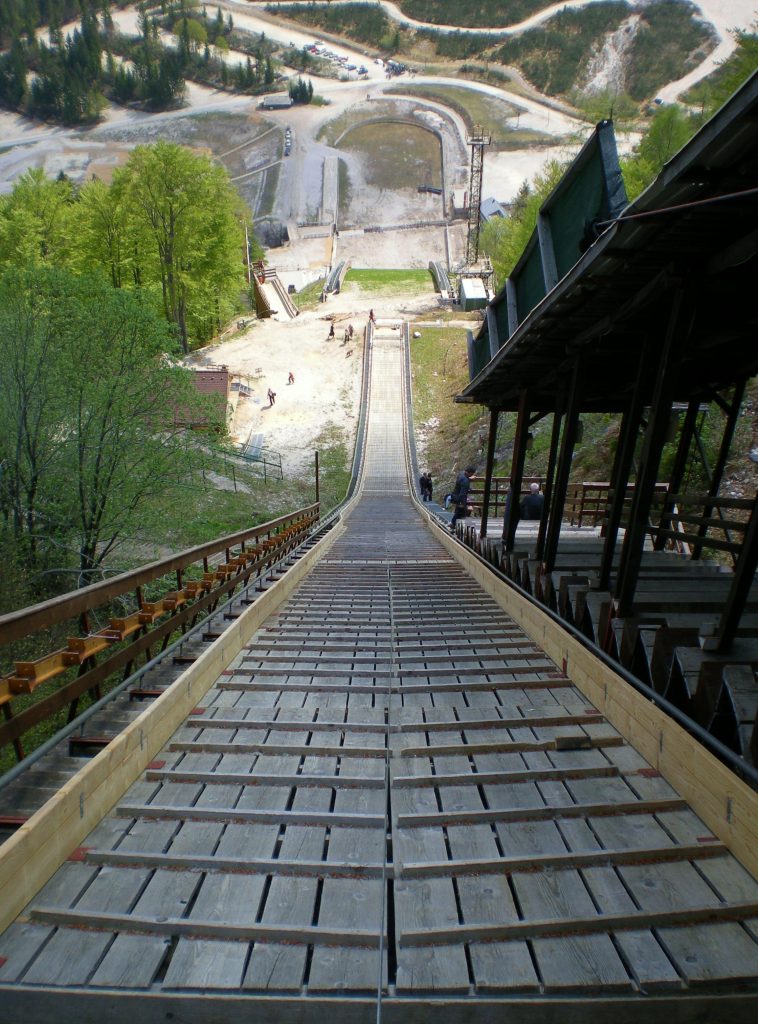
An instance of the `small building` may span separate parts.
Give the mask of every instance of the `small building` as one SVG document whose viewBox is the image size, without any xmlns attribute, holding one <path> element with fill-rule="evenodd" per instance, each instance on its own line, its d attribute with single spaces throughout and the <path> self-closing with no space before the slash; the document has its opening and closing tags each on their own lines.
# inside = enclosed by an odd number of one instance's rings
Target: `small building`
<svg viewBox="0 0 758 1024">
<path fill-rule="evenodd" d="M 461 279 L 460 288 L 460 304 L 463 311 L 467 311 L 486 308 L 488 300 L 487 291 L 483 281 L 477 277 L 465 277 Z"/>
<path fill-rule="evenodd" d="M 177 408 L 176 415 L 176 422 L 193 429 L 209 429 L 223 431 L 228 423 L 233 407 L 231 401 L 231 376 L 228 366 L 224 365 L 198 368 L 192 367 L 194 384 L 199 394 L 206 398 L 205 407 L 199 416 L 195 411 L 191 416 L 188 411 Z"/>
<path fill-rule="evenodd" d="M 288 93 L 274 93 L 264 96 L 261 101 L 260 107 L 264 109 L 288 109 L 293 105 L 293 101 Z"/>
<path fill-rule="evenodd" d="M 480 217 L 482 221 L 487 222 L 495 218 L 505 218 L 506 214 L 505 210 L 501 204 L 493 197 L 489 197 L 481 202 L 480 209 Z"/>
</svg>

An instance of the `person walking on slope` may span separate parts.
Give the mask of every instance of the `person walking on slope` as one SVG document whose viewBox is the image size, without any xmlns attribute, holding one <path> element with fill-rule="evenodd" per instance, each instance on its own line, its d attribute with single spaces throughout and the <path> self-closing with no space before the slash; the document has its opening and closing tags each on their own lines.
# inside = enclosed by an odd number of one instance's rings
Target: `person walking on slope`
<svg viewBox="0 0 758 1024">
<path fill-rule="evenodd" d="M 476 474 L 476 469 L 472 466 L 468 466 L 465 470 L 458 475 L 454 489 L 452 493 L 452 501 L 455 506 L 453 515 L 450 526 L 451 531 L 455 532 L 456 524 L 459 519 L 463 519 L 467 517 L 469 513 L 468 506 L 468 497 L 470 486 L 470 480 Z"/>
<path fill-rule="evenodd" d="M 428 471 L 426 471 L 419 477 L 419 485 L 422 501 L 426 502 L 431 501 L 432 493 L 432 479 Z"/>
</svg>

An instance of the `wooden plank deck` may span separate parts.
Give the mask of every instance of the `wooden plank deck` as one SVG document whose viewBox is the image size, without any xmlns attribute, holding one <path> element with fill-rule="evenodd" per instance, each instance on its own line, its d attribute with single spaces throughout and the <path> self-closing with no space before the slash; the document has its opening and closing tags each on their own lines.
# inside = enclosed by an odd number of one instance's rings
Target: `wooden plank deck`
<svg viewBox="0 0 758 1024">
<path fill-rule="evenodd" d="M 371 410 L 363 496 L 351 512 L 345 531 L 282 607 L 254 632 L 134 783 L 0 938 L 0 1015 L 5 1022 L 186 1021 L 373 1021 L 513 1022 L 752 1021 L 758 1008 L 758 883 L 688 805 L 529 635 L 451 555 L 404 496 L 400 349 L 389 333 L 375 342 Z"/>
</svg>

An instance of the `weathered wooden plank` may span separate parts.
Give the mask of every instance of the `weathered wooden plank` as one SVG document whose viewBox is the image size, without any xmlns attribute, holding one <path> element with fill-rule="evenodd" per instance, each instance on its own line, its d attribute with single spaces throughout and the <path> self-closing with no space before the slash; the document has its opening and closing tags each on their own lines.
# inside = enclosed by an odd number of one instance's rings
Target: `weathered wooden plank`
<svg viewBox="0 0 758 1024">
<path fill-rule="evenodd" d="M 620 932 L 626 930 L 637 931 L 643 928 L 670 928 L 673 936 L 680 928 L 688 929 L 694 924 L 728 922 L 751 918 L 758 912 L 758 901 L 748 901 L 675 909 L 630 911 L 618 914 L 597 914 L 593 916 L 581 917 L 562 912 L 551 918 L 522 920 L 511 925 L 460 925 L 437 929 L 428 928 L 401 932 L 400 945 L 415 946 L 494 940 L 541 939 L 545 937 L 577 936 Z M 548 874 L 547 878 L 551 883 L 556 880 Z M 578 891 L 587 893 L 582 886 Z"/>
<path fill-rule="evenodd" d="M 612 815 L 654 814 L 686 808 L 685 801 L 675 798 L 670 800 L 646 801 L 632 801 L 624 803 L 570 804 L 557 807 L 553 805 L 543 805 L 531 807 L 475 809 L 460 811 L 443 811 L 426 815 L 398 815 L 396 820 L 399 827 L 428 827 L 436 824 L 443 825 L 474 824 L 504 821 L 554 820 Z"/>
<path fill-rule="evenodd" d="M 327 787 L 331 788 L 356 786 L 364 788 L 383 788 L 383 780 L 368 776 L 344 774 L 334 775 L 318 775 L 302 773 L 290 775 L 255 774 L 224 772 L 202 772 L 159 769 L 147 772 L 149 779 L 158 781 L 167 780 L 179 783 L 200 783 L 204 785 L 271 786 Z M 310 748 L 304 746 L 302 753 L 309 752 Z"/>
<path fill-rule="evenodd" d="M 402 867 L 402 877 L 434 877 L 452 875 L 505 872 L 510 873 L 536 872 L 551 869 L 560 870 L 589 867 L 600 864 L 615 865 L 650 863 L 663 863 L 723 856 L 727 848 L 717 842 L 709 845 L 676 845 L 653 848 L 615 849 L 606 849 L 584 852 L 574 851 L 566 853 L 534 854 L 524 857 L 514 857 L 506 856 L 488 859 L 426 861 L 415 863 L 405 862 Z"/>
<path fill-rule="evenodd" d="M 614 766 L 564 769 L 554 768 L 541 768 L 507 771 L 489 771 L 471 772 L 467 774 L 445 775 L 396 776 L 393 781 L 396 787 L 411 786 L 481 785 L 485 786 L 509 784 L 528 781 L 540 781 L 569 778 L 604 778 L 618 775 L 618 769 Z"/>
<path fill-rule="evenodd" d="M 381 819 L 374 815 L 361 815 L 335 814 L 327 812 L 250 810 L 239 806 L 232 808 L 201 808 L 190 805 L 182 806 L 168 806 L 150 805 L 140 806 L 120 805 L 115 812 L 123 816 L 153 818 L 163 818 L 176 820 L 217 821 L 241 823 L 257 822 L 267 824 L 274 823 L 292 825 L 350 825 L 354 827 L 375 827 Z"/>
<path fill-rule="evenodd" d="M 478 754 L 566 749 L 569 744 L 582 745 L 598 749 L 622 745 L 624 741 L 621 737 L 612 736 L 593 738 L 587 736 L 579 737 L 573 736 L 546 740 L 531 740 L 488 742 L 462 742 L 455 744 L 429 744 L 421 746 L 403 748 L 398 755 L 408 757 L 425 756 L 442 757 L 457 754 L 464 750 L 469 757 Z"/>
<path fill-rule="evenodd" d="M 98 935 L 103 946 L 111 941 L 108 933 L 117 931 L 168 936 L 195 936 L 238 942 L 262 941 L 267 942 L 285 942 L 296 945 L 309 945 L 314 943 L 373 947 L 376 937 L 373 931 L 319 928 L 300 924 L 296 926 L 251 923 L 239 924 L 183 918 L 159 918 L 134 914 L 100 913 L 89 910 L 66 910 L 42 907 L 35 907 L 31 912 L 35 921 L 59 926 L 59 933 L 75 928 L 83 934 Z M 313 882 L 309 879 L 293 879 L 290 886 L 295 890 L 300 882 Z"/>
</svg>

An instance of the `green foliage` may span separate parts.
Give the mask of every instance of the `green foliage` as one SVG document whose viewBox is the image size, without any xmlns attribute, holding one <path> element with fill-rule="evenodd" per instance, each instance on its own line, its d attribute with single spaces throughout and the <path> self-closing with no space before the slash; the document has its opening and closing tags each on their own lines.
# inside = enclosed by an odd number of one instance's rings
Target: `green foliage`
<svg viewBox="0 0 758 1024">
<path fill-rule="evenodd" d="M 296 82 L 290 80 L 289 89 L 289 94 L 295 104 L 306 104 L 310 103 L 313 97 L 313 83 L 309 80 L 307 81 L 299 77 Z"/>
<path fill-rule="evenodd" d="M 127 164 L 114 175 L 113 187 L 130 211 L 129 228 L 138 257 L 141 282 L 159 284 L 164 316 L 175 328 L 183 349 L 188 350 L 190 336 L 203 339 L 211 337 L 231 311 L 244 284 L 243 245 L 241 223 L 241 202 L 224 169 L 203 155 L 174 144 L 160 142 L 152 146 L 136 146 Z"/>
<path fill-rule="evenodd" d="M 46 264 L 62 266 L 68 261 L 73 240 L 71 230 L 74 191 L 69 180 L 55 180 L 47 178 L 41 169 L 33 169 L 18 177 L 10 195 L 0 198 L 0 267 L 12 266 L 30 268 Z"/>
<path fill-rule="evenodd" d="M 0 389 L 4 399 L 0 407 L 0 461 L 3 465 L 0 505 L 4 518 L 31 567 L 38 564 L 48 548 L 75 545 L 79 568 L 86 574 L 99 565 L 134 521 L 142 499 L 160 489 L 169 470 L 175 474 L 186 447 L 178 414 L 192 409 L 198 415 L 200 403 L 189 373 L 164 358 L 173 345 L 167 325 L 148 306 L 139 292 L 115 289 L 101 276 L 75 276 L 71 272 L 38 266 L 29 270 L 8 269 L 0 280 Z"/>
<path fill-rule="evenodd" d="M 208 340 L 237 307 L 244 287 L 244 245 L 241 224 L 245 210 L 224 169 L 206 156 L 174 144 L 160 143 L 136 148 L 125 166 L 117 171 L 110 187 L 94 179 L 75 191 L 68 179 L 50 180 L 38 169 L 19 177 L 10 195 L 0 198 L 0 267 L 32 268 L 42 266 L 66 267 L 77 273 L 105 273 L 114 288 L 142 289 L 145 299 L 162 312 L 186 351 L 191 343 Z M 251 239 L 251 257 L 256 260 L 262 253 L 255 239 Z"/>
<path fill-rule="evenodd" d="M 464 27 L 505 27 L 515 24 L 536 13 L 552 5 L 552 0 L 471 0 L 464 4 L 456 5 L 453 12 L 449 0 L 397 0 L 397 4 L 405 15 L 416 20 L 430 22 L 436 24 L 455 24 Z"/>
<path fill-rule="evenodd" d="M 354 3 L 339 4 L 334 7 L 299 4 L 277 4 L 267 4 L 266 10 L 271 13 L 309 25 L 316 26 L 333 33 L 368 44 L 375 45 L 385 37 L 392 39 L 394 31 L 382 7 L 378 4 Z"/>
<path fill-rule="evenodd" d="M 716 42 L 714 30 L 696 18 L 695 4 L 681 1 L 676 3 L 661 2 L 644 6 L 641 11 L 641 29 L 636 35 L 629 50 L 626 83 L 629 94 L 638 101 L 653 96 L 663 84 L 677 79 L 701 61 Z"/>
<path fill-rule="evenodd" d="M 513 205 L 510 216 L 506 218 L 494 218 L 482 226 L 480 242 L 482 248 L 492 261 L 498 282 L 502 284 L 512 271 L 525 248 L 535 227 L 540 206 L 555 187 L 566 169 L 567 164 L 552 160 L 545 164 L 541 173 L 536 176 L 532 184 L 524 183 Z"/>
<path fill-rule="evenodd" d="M 4 48 L 10 45 L 13 39 L 22 35 L 33 36 L 35 29 L 43 25 L 59 26 L 79 16 L 81 12 L 81 0 L 0 0 L 0 47 Z M 86 6 L 94 10 L 103 5 L 89 0 Z"/>
<path fill-rule="evenodd" d="M 701 59 L 713 43 L 713 33 L 696 15 L 696 7 L 687 0 L 658 0 L 638 6 L 623 0 L 604 0 L 576 9 L 564 9 L 539 26 L 509 38 L 490 55 L 492 59 L 519 67 L 532 84 L 549 95 L 566 94 L 583 81 L 589 60 L 600 47 L 606 35 L 616 30 L 633 11 L 639 15 L 639 25 L 626 60 L 627 74 L 626 90 L 633 100 L 639 101 L 654 94 L 660 85 L 681 75 L 689 63 Z"/>
<path fill-rule="evenodd" d="M 692 88 L 683 98 L 688 104 L 698 106 L 705 112 L 712 114 L 758 69 L 758 30 L 753 32 L 736 32 L 737 47 L 730 57 L 714 72 L 700 83 Z"/>
<path fill-rule="evenodd" d="M 37 76 L 31 84 L 27 104 L 29 113 L 37 117 L 56 120 L 70 125 L 91 123 L 97 119 L 105 102 L 101 92 L 102 78 L 102 49 L 97 18 L 93 11 L 84 9 L 81 24 L 65 41 L 54 41 L 51 33 L 51 46 L 38 43 L 37 58 Z"/>
<path fill-rule="evenodd" d="M 379 296 L 383 294 L 389 295 L 412 291 L 417 293 L 425 289 L 431 292 L 435 289 L 430 271 L 421 269 L 401 269 L 397 270 L 377 269 L 350 269 L 346 275 L 345 284 L 359 287 L 363 293 L 371 293 Z"/>
<path fill-rule="evenodd" d="M 477 56 L 496 45 L 499 40 L 497 36 L 480 33 L 452 32 L 442 32 L 423 29 L 418 32 L 420 38 L 425 38 L 433 42 L 436 54 L 447 59 L 462 60 L 472 56 Z"/>
<path fill-rule="evenodd" d="M 504 64 L 513 64 L 520 68 L 533 85 L 549 95 L 567 93 L 579 80 L 590 56 L 606 34 L 615 30 L 630 12 L 629 5 L 623 0 L 604 0 L 576 10 L 565 8 L 543 25 L 510 38 L 493 53 L 493 58 Z"/>
<path fill-rule="evenodd" d="M 435 496 L 440 499 L 453 484 L 456 473 L 462 466 L 480 461 L 482 445 L 481 435 L 486 429 L 488 414 L 482 407 L 455 404 L 453 398 L 468 384 L 468 364 L 466 352 L 466 331 L 458 327 L 434 327 L 413 324 L 411 334 L 420 333 L 420 338 L 412 337 L 410 348 L 414 424 L 419 445 L 420 469 L 430 469 L 435 485 Z"/>
<path fill-rule="evenodd" d="M 572 103 L 578 108 L 589 123 L 596 124 L 603 119 L 611 119 L 617 124 L 639 119 L 639 106 L 627 93 L 619 92 L 613 89 L 604 89 L 590 94 L 582 93 L 577 90 L 573 91 L 571 95 Z"/>
<path fill-rule="evenodd" d="M 10 51 L 0 57 L 0 103 L 16 110 L 20 107 L 26 91 L 26 81 L 27 77 L 25 48 L 18 37 L 13 39 Z"/>
<path fill-rule="evenodd" d="M 677 104 L 660 108 L 653 117 L 645 134 L 631 156 L 620 161 L 628 197 L 630 201 L 637 197 L 654 179 L 660 172 L 664 166 L 692 136 L 702 123 L 702 116 L 695 114 L 690 114 Z"/>
</svg>

